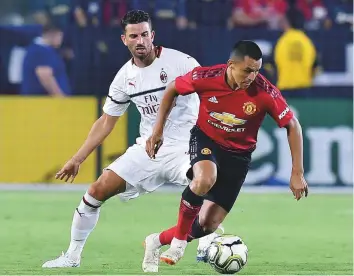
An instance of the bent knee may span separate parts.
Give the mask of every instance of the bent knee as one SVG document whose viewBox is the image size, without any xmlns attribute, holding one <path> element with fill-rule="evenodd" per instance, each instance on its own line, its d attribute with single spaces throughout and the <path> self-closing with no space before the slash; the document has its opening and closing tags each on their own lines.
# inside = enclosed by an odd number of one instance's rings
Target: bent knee
<svg viewBox="0 0 354 276">
<path fill-rule="evenodd" d="M 112 172 L 105 171 L 95 182 L 91 184 L 88 190 L 88 193 L 94 198 L 101 201 L 105 201 L 111 197 L 115 195 L 125 191 L 125 181 L 120 177 Z"/>
<path fill-rule="evenodd" d="M 196 176 L 193 180 L 191 184 L 191 188 L 195 191 L 199 192 L 199 194 L 205 194 L 212 188 L 216 181 L 216 175 L 211 175 L 207 176 Z"/>
<path fill-rule="evenodd" d="M 104 201 L 108 199 L 106 196 L 106 192 L 104 186 L 105 186 L 103 182 L 104 181 L 98 180 L 91 184 L 88 190 L 88 194 L 92 196 L 94 198 L 101 201 Z"/>
</svg>

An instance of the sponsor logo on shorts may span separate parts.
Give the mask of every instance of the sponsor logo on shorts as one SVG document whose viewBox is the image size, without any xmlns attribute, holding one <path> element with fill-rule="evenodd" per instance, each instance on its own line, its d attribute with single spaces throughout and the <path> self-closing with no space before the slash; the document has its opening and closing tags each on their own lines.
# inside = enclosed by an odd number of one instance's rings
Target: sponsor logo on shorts
<svg viewBox="0 0 354 276">
<path fill-rule="evenodd" d="M 202 154 L 205 155 L 210 155 L 211 154 L 211 150 L 208 148 L 203 148 L 201 151 Z"/>
<path fill-rule="evenodd" d="M 247 115 L 251 115 L 255 113 L 257 109 L 255 104 L 252 102 L 246 102 L 245 104 L 244 102 L 243 109 L 244 113 Z"/>
</svg>

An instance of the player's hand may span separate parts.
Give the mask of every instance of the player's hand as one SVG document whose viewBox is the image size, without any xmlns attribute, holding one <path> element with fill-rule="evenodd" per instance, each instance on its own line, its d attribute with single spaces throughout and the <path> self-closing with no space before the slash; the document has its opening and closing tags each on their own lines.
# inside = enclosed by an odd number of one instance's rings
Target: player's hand
<svg viewBox="0 0 354 276">
<path fill-rule="evenodd" d="M 293 172 L 292 171 L 290 182 L 290 188 L 296 200 L 300 200 L 303 196 L 307 197 L 308 193 L 308 185 L 304 177 L 303 173 Z"/>
<path fill-rule="evenodd" d="M 81 163 L 73 158 L 71 159 L 70 159 L 56 175 L 55 178 L 58 179 L 62 180 L 66 177 L 65 182 L 68 182 L 68 180 L 72 183 L 78 173 L 80 166 Z M 71 181 L 70 179 L 71 177 Z"/>
<path fill-rule="evenodd" d="M 163 144 L 162 133 L 153 133 L 149 138 L 146 143 L 146 151 L 149 157 L 153 159 L 155 159 L 155 156 L 159 149 L 162 145 Z"/>
</svg>

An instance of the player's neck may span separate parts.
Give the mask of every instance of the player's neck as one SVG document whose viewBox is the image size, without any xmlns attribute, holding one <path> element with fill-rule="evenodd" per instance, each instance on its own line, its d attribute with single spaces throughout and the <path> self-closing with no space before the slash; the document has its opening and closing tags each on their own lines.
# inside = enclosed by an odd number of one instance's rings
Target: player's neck
<svg viewBox="0 0 354 276">
<path fill-rule="evenodd" d="M 230 69 L 228 66 L 225 76 L 225 80 L 227 84 L 230 88 L 230 89 L 235 90 L 239 89 L 237 84 L 233 78 L 230 71 Z"/>
<path fill-rule="evenodd" d="M 148 56 L 144 59 L 143 60 L 133 57 L 133 61 L 136 66 L 140 68 L 143 68 L 148 66 L 152 64 L 156 57 L 157 57 L 156 49 L 155 46 Z"/>
</svg>

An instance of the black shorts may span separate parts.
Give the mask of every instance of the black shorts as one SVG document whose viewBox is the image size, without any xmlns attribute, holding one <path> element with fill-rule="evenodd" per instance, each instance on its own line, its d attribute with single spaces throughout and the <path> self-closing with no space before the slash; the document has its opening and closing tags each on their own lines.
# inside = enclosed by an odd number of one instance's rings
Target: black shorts
<svg viewBox="0 0 354 276">
<path fill-rule="evenodd" d="M 224 208 L 228 212 L 231 210 L 237 198 L 248 172 L 251 159 L 251 152 L 236 152 L 228 151 L 212 140 L 202 131 L 195 125 L 191 131 L 190 144 L 190 152 L 191 166 L 192 166 L 199 161 L 205 160 L 209 160 L 215 163 L 217 167 L 217 178 L 216 182 L 209 192 L 204 197 L 204 198 L 213 202 Z M 186 173 L 189 179 L 193 179 L 193 171 L 192 168 Z"/>
</svg>

